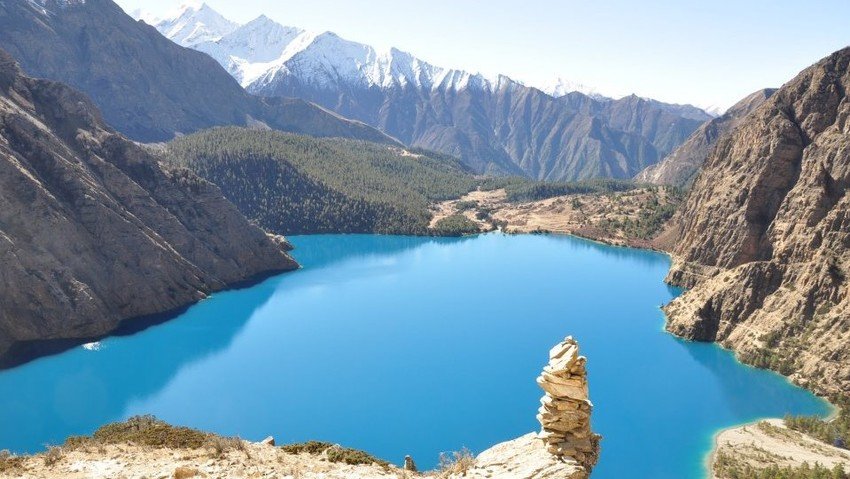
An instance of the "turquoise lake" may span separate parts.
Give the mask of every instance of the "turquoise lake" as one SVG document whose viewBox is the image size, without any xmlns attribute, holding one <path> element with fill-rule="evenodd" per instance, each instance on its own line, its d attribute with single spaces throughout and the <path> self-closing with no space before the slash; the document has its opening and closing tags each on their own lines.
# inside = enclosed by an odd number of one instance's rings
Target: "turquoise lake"
<svg viewBox="0 0 850 479">
<path fill-rule="evenodd" d="M 274 435 L 279 444 L 317 439 L 362 449 L 398 464 L 409 453 L 421 467 L 434 467 L 440 452 L 469 447 L 474 453 L 539 428 L 535 416 L 542 393 L 534 380 L 548 359 L 548 349 L 568 335 L 576 336 L 588 360 L 594 429 L 604 436 L 601 459 L 593 478 L 704 478 L 703 462 L 717 430 L 771 415 L 829 413 L 828 404 L 774 374 L 744 366 L 716 345 L 683 342 L 664 332 L 660 307 L 679 293 L 662 282 L 671 262 L 667 256 L 650 252 L 605 246 L 571 237 L 486 235 L 461 239 L 331 235 L 292 238 L 302 270 L 272 278 L 250 288 L 216 294 L 173 320 L 131 336 L 115 337 L 0 372 L 0 448 L 18 452 L 37 451 L 70 435 L 89 434 L 101 424 L 150 413 L 170 422 L 255 440 Z"/>
</svg>

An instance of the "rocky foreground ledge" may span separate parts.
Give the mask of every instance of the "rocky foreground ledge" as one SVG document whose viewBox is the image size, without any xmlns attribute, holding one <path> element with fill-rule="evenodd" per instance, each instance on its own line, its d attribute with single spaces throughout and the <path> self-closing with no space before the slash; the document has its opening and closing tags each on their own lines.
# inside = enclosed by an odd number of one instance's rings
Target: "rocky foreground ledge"
<svg viewBox="0 0 850 479">
<path fill-rule="evenodd" d="M 599 453 L 599 437 L 589 430 L 591 406 L 587 396 L 586 359 L 578 355 L 578 344 L 570 337 L 550 351 L 550 361 L 538 381 L 547 392 L 541 401 L 542 433 L 531 433 L 493 447 L 475 457 L 465 452 L 448 455 L 437 470 L 424 472 L 398 467 L 359 451 L 327 443 L 311 442 L 277 447 L 271 437 L 259 443 L 223 437 L 187 428 L 172 426 L 150 417 L 140 417 L 102 427 L 90 437 L 70 437 L 64 445 L 34 456 L 14 456 L 0 452 L 0 478 L 90 479 L 195 478 L 247 478 L 350 479 L 434 477 L 448 479 L 587 479 Z"/>
</svg>

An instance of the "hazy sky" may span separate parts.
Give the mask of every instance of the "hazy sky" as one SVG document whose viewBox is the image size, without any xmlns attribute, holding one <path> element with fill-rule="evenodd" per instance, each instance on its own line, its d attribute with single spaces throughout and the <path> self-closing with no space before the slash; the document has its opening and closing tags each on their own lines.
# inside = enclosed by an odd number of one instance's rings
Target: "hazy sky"
<svg viewBox="0 0 850 479">
<path fill-rule="evenodd" d="M 758 88 L 781 85 L 805 67 L 832 52 L 850 44 L 850 0 L 637 0 L 492 0 L 486 1 L 442 0 L 415 1 L 395 0 L 206 0 L 209 5 L 231 19 L 243 23 L 263 13 L 281 23 L 311 30 L 331 30 L 346 38 L 384 48 L 395 46 L 437 65 L 493 74 L 500 73 L 533 83 L 559 76 L 584 83 L 610 95 L 633 93 L 670 102 L 728 106 Z M 179 0 L 117 0 L 128 11 L 141 7 L 159 16 L 181 5 Z"/>
</svg>

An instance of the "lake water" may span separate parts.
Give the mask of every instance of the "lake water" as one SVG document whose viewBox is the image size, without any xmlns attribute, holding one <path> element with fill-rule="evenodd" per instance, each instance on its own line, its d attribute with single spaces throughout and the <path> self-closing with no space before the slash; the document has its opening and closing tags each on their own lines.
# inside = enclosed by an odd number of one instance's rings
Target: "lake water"
<svg viewBox="0 0 850 479">
<path fill-rule="evenodd" d="M 91 433 L 99 424 L 150 413 L 170 422 L 255 440 L 274 434 L 279 443 L 326 440 L 361 449 L 397 463 L 408 453 L 422 466 L 435 466 L 439 452 L 469 447 L 474 453 L 539 428 L 534 417 L 542 394 L 535 381 L 551 347 L 567 335 L 575 335 L 588 359 L 594 428 L 604 436 L 601 459 L 593 478 L 702 478 L 704 461 L 716 430 L 763 417 L 788 413 L 827 414 L 829 405 L 775 374 L 740 365 L 731 354 L 713 345 L 686 343 L 664 333 L 661 306 L 679 293 L 662 282 L 670 263 L 666 255 L 605 246 L 569 237 L 487 235 L 463 240 L 376 236 L 321 236 L 292 238 L 304 270 L 276 277 L 250 288 L 217 294 L 174 320 L 132 336 L 115 337 L 0 373 L 0 447 L 23 453 L 62 442 L 67 435 Z"/>
</svg>

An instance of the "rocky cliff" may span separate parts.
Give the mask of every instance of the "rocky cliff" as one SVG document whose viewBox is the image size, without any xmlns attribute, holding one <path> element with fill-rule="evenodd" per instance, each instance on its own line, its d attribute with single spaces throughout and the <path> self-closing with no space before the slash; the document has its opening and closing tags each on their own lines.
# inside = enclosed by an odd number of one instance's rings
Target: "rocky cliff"
<svg viewBox="0 0 850 479">
<path fill-rule="evenodd" d="M 238 125 L 243 126 L 262 125 L 280 130 L 317 136 L 337 136 L 391 143 L 395 141 L 363 123 L 347 120 L 305 101 L 293 99 L 263 99 L 250 95 L 219 65 L 206 55 L 176 45 L 142 22 L 136 22 L 111 0 L 16 0 L 0 2 L 0 46 L 16 58 L 28 74 L 65 83 L 87 94 L 102 111 L 107 123 L 134 140 L 145 142 L 169 141 L 178 133 L 186 134 L 214 126 Z"/>
<path fill-rule="evenodd" d="M 682 187 L 689 186 L 694 180 L 703 163 L 720 137 L 732 131 L 746 116 L 764 103 L 776 90 L 772 89 L 762 89 L 749 95 L 733 106 L 723 115 L 705 123 L 692 133 L 688 139 L 660 162 L 647 168 L 634 177 L 639 182 Z"/>
<path fill-rule="evenodd" d="M 285 253 L 282 238 L 272 238 L 250 223 L 220 194 L 219 189 L 185 170 L 162 168 L 157 159 L 110 129 L 87 97 L 62 84 L 25 77 L 11 56 L 0 50 L 0 259 L 0 359 L 9 360 L 10 347 L 35 341 L 85 338 L 107 334 L 124 320 L 174 310 L 198 300 L 213 291 L 264 273 L 295 269 L 297 264 Z"/>
<path fill-rule="evenodd" d="M 850 282 L 850 198 L 847 194 L 850 174 L 850 48 L 844 48 L 803 71 L 746 118 L 714 148 L 682 209 L 672 221 L 678 240 L 669 281 L 692 289 L 666 307 L 669 331 L 691 339 L 713 341 L 732 348 L 747 362 L 775 369 L 822 393 L 845 393 L 850 390 Z"/>
</svg>

